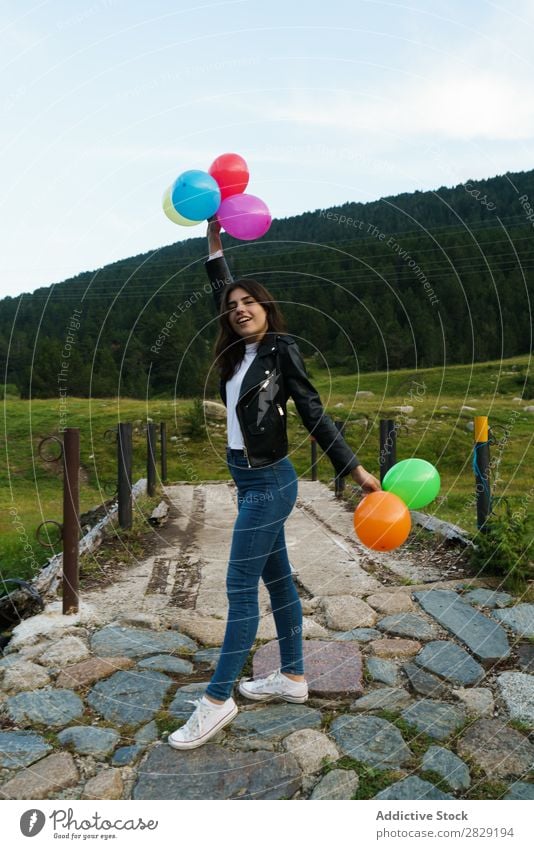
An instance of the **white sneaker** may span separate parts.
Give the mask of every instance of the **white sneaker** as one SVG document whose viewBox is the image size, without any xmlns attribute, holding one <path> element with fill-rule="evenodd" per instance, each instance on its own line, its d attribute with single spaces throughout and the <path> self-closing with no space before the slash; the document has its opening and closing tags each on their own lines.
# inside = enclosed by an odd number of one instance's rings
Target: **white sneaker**
<svg viewBox="0 0 534 849">
<path fill-rule="evenodd" d="M 218 705 L 203 697 L 201 699 L 188 701 L 197 707 L 185 724 L 168 736 L 167 741 L 171 747 L 182 750 L 195 748 L 202 745 L 236 717 L 238 710 L 237 706 L 232 697 Z"/>
<path fill-rule="evenodd" d="M 239 684 L 239 692 L 248 699 L 256 701 L 266 701 L 278 697 L 293 703 L 304 703 L 308 698 L 308 687 L 306 681 L 296 681 L 287 677 L 279 670 L 277 670 L 265 678 L 253 680 L 251 679 L 242 679 Z"/>
</svg>

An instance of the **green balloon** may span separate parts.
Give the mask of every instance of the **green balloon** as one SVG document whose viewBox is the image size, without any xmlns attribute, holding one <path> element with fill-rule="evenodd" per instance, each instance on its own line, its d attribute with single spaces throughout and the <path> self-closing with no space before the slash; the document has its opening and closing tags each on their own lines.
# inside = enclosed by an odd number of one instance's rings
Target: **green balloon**
<svg viewBox="0 0 534 849">
<path fill-rule="evenodd" d="M 397 463 L 388 471 L 382 482 L 382 488 L 399 496 L 410 509 L 419 509 L 426 506 L 435 499 L 440 489 L 440 477 L 436 468 L 426 460 L 415 458 L 411 458 Z"/>
</svg>

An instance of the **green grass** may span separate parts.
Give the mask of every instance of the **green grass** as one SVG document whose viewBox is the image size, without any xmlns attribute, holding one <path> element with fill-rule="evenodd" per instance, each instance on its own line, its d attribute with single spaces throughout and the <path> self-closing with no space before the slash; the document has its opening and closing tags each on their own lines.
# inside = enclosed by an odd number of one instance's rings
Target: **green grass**
<svg viewBox="0 0 534 849">
<path fill-rule="evenodd" d="M 473 534 L 476 530 L 472 460 L 473 435 L 465 427 L 475 413 L 459 410 L 464 403 L 475 408 L 478 414 L 488 416 L 501 445 L 491 446 L 492 461 L 499 460 L 493 484 L 496 496 L 507 496 L 513 509 L 524 510 L 534 536 L 534 488 L 530 471 L 534 466 L 533 429 L 534 415 L 523 412 L 513 397 L 521 395 L 520 375 L 526 376 L 528 357 L 522 356 L 499 362 L 429 369 L 355 375 L 324 371 L 313 365 L 313 379 L 331 416 L 347 420 L 346 439 L 367 468 L 378 476 L 379 419 L 392 416 L 403 426 L 397 440 L 397 459 L 420 456 L 437 465 L 442 481 L 441 493 L 426 512 L 458 524 Z M 32 578 L 51 553 L 39 546 L 34 537 L 37 525 L 45 519 L 62 520 L 62 480 L 60 463 L 45 463 L 36 452 L 41 437 L 60 434 L 58 399 L 26 401 L 7 399 L 4 404 L 5 462 L 0 473 L 0 577 Z M 229 479 L 225 459 L 225 426 L 209 423 L 206 439 L 185 441 L 192 400 L 67 399 L 68 426 L 81 428 L 81 476 L 80 499 L 82 512 L 109 498 L 116 481 L 116 445 L 104 438 L 105 431 L 121 421 L 133 421 L 139 428 L 149 415 L 155 422 L 167 421 L 169 482 Z M 300 476 L 310 478 L 310 451 L 308 434 L 297 415 L 288 415 L 292 460 Z M 146 475 L 146 435 L 141 432 L 134 435 L 134 480 Z M 329 484 L 333 478 L 333 468 L 326 457 L 319 461 L 319 479 Z M 404 414 L 394 411 L 394 406 L 413 405 L 414 413 Z M 375 397 L 354 399 L 357 390 L 373 391 Z"/>
</svg>

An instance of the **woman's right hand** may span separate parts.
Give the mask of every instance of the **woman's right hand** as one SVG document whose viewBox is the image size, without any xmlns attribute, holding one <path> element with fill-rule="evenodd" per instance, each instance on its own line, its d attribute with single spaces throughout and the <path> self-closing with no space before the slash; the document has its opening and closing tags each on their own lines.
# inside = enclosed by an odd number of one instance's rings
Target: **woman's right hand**
<svg viewBox="0 0 534 849">
<path fill-rule="evenodd" d="M 207 233 L 209 248 L 209 253 L 212 254 L 218 251 L 222 251 L 222 245 L 220 235 L 221 225 L 216 216 L 215 215 L 208 219 Z"/>
</svg>

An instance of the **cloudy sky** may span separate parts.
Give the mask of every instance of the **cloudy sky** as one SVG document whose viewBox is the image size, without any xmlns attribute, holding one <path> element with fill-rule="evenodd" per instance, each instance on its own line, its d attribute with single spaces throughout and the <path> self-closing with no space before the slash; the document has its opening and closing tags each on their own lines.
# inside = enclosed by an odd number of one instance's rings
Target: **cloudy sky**
<svg viewBox="0 0 534 849">
<path fill-rule="evenodd" d="M 204 233 L 204 227 L 181 228 L 166 220 L 161 209 L 161 193 L 183 169 L 206 168 L 220 152 L 237 151 L 247 159 L 251 173 L 250 191 L 264 198 L 277 218 L 351 201 L 366 201 L 405 191 L 422 190 L 534 167 L 534 0 L 388 0 L 234 0 L 206 3 L 189 0 L 6 0 L 0 8 L 0 137 L 2 270 L 0 296 L 30 291 L 118 259 Z"/>
</svg>

